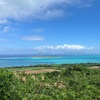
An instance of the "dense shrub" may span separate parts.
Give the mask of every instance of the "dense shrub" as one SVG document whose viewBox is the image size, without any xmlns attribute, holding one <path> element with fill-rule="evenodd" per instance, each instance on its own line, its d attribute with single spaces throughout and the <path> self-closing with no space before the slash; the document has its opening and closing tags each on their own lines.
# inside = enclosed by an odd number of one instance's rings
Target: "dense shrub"
<svg viewBox="0 0 100 100">
<path fill-rule="evenodd" d="M 36 75 L 26 75 L 23 71 L 23 73 L 16 72 L 16 75 L 15 75 L 7 70 L 5 69 L 0 69 L 0 100 L 96 100 L 100 98 L 100 70 L 98 69 L 90 69 L 80 65 L 73 65 L 69 67 L 67 65 L 66 69 L 62 69 L 60 72 L 56 71 L 49 73 L 40 74 Z M 60 69 L 62 67 L 61 65 Z M 64 67 L 66 66 L 65 64 Z"/>
<path fill-rule="evenodd" d="M 12 95 L 14 93 L 14 91 L 12 91 L 14 87 L 14 85 L 17 83 L 15 82 L 16 80 L 13 74 L 5 69 L 0 69 L 0 100 L 6 100 L 9 99 Z M 15 83 L 14 82 L 15 82 Z"/>
</svg>

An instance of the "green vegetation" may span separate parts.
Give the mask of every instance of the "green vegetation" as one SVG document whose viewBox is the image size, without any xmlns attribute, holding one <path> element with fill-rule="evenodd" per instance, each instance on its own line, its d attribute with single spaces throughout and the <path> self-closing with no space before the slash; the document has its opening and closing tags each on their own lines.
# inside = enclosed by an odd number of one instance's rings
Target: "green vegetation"
<svg viewBox="0 0 100 100">
<path fill-rule="evenodd" d="M 0 100 L 99 100 L 100 98 L 100 69 L 95 69 L 87 68 L 91 66 L 90 65 L 82 64 L 75 65 L 75 64 L 72 65 L 68 64 L 66 64 L 61 65 L 46 65 L 46 67 L 46 68 L 51 67 L 62 70 L 60 71 L 55 71 L 50 73 L 34 74 L 36 75 L 30 74 L 25 74 L 25 72 L 22 72 L 18 71 L 15 73 L 14 73 L 6 68 L 4 69 L 1 68 L 0 71 Z M 39 67 L 45 67 L 45 66 L 41 65 L 41 66 L 39 64 Z"/>
<path fill-rule="evenodd" d="M 83 67 L 81 66 L 85 67 L 84 66 L 88 67 L 95 66 L 100 66 L 100 63 L 82 63 L 78 64 L 52 64 L 48 65 L 48 64 L 37 65 L 23 66 L 19 66 L 7 67 L 5 68 L 11 71 L 20 71 L 23 70 L 21 71 L 26 70 L 28 69 L 29 70 L 41 69 L 45 68 L 49 68 L 60 69 L 70 67 L 77 65 Z"/>
</svg>

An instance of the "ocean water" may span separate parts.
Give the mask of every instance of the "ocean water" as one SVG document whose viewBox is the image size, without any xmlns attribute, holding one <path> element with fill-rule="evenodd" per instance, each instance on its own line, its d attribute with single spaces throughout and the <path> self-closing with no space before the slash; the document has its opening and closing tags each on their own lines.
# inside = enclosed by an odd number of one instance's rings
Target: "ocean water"
<svg viewBox="0 0 100 100">
<path fill-rule="evenodd" d="M 72 64 L 77 63 L 89 63 L 87 62 L 92 63 L 100 63 L 100 55 L 73 55 L 59 56 L 20 56 L 22 55 L 18 56 L 8 56 L 4 55 L 6 56 L 0 56 L 0 67 L 7 67 L 22 66 L 36 65 L 41 64 L 67 64 L 67 63 L 69 64 L 72 63 L 70 64 L 74 63 Z"/>
</svg>

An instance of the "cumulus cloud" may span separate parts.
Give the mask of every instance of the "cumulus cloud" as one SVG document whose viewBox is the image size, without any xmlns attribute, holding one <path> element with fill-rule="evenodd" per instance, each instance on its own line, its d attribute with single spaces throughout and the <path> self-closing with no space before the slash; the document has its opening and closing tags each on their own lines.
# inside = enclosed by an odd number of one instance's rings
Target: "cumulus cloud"
<svg viewBox="0 0 100 100">
<path fill-rule="evenodd" d="M 68 7 L 68 5 L 73 6 L 79 5 L 77 6 L 89 4 L 92 0 L 41 0 L 43 1 L 39 0 L 0 0 L 0 19 L 5 18 L 10 19 L 8 18 L 18 19 L 16 20 L 20 19 L 29 18 L 29 17 L 33 19 L 46 19 L 56 17 L 63 16 L 65 11 L 64 10 L 63 6 L 64 7 Z"/>
<path fill-rule="evenodd" d="M 92 47 L 88 48 L 90 47 L 86 47 L 81 45 L 70 45 L 64 44 L 64 45 L 50 46 L 44 46 L 36 47 L 33 49 L 40 50 L 85 50 L 88 49 L 86 50 L 93 49 Z"/>
<path fill-rule="evenodd" d="M 18 54 L 16 53 L 21 54 L 36 54 L 38 55 L 41 54 L 39 55 L 44 54 L 42 55 L 48 54 L 46 55 L 52 54 L 50 55 L 55 54 L 81 54 L 79 53 L 86 54 L 94 54 L 99 53 L 100 55 L 100 49 L 95 48 L 91 47 L 88 47 L 80 45 L 70 45 L 65 44 L 61 45 L 49 46 L 42 46 L 31 48 L 26 48 L 28 47 L 24 48 L 2 48 L 4 47 L 0 48 L 0 52 L 3 52 L 5 55 L 5 53 Z"/>
<path fill-rule="evenodd" d="M 59 45 L 51 46 L 53 45 L 49 46 L 50 45 L 45 46 L 41 46 L 35 47 L 33 48 L 34 52 L 41 54 L 78 54 L 83 53 L 81 54 L 88 53 L 94 53 L 92 52 L 96 49 L 92 47 L 88 47 L 80 45 L 74 45 L 62 44 L 64 45 Z"/>
<path fill-rule="evenodd" d="M 22 38 L 22 40 L 31 41 L 43 41 L 45 39 L 43 37 L 39 36 L 26 36 Z"/>
</svg>

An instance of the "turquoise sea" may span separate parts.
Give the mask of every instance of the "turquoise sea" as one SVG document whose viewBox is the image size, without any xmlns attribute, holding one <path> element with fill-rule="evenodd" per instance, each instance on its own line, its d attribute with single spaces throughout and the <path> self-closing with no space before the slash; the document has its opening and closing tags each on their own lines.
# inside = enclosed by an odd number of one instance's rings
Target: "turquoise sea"
<svg viewBox="0 0 100 100">
<path fill-rule="evenodd" d="M 0 67 L 6 67 L 21 66 L 27 66 L 31 65 L 46 64 L 64 64 L 69 63 L 67 64 L 72 63 L 89 63 L 87 62 L 92 63 L 100 63 L 100 55 L 73 55 L 59 56 L 27 56 L 23 55 L 25 56 L 19 55 L 20 56 L 16 55 L 18 56 L 14 55 L 12 56 L 8 55 L 10 56 L 2 55 L 4 56 L 0 56 Z"/>
</svg>

